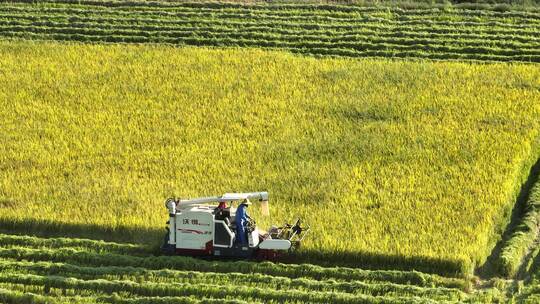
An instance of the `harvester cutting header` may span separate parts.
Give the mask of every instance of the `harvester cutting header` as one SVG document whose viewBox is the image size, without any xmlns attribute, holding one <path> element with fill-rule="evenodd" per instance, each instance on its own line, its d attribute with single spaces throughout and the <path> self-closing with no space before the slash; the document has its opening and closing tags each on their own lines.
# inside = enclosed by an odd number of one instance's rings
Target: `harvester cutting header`
<svg viewBox="0 0 540 304">
<path fill-rule="evenodd" d="M 227 193 L 221 196 L 197 198 L 193 199 L 180 199 L 170 198 L 166 200 L 165 204 L 169 212 L 168 230 L 162 248 L 165 253 L 195 256 L 214 256 L 271 259 L 279 256 L 280 252 L 291 251 L 298 247 L 310 228 L 302 228 L 300 218 L 292 225 L 287 223 L 280 227 L 273 226 L 266 232 L 259 230 L 255 222 L 248 214 L 247 210 L 253 201 L 261 205 L 263 215 L 269 215 L 268 192 L 253 192 L 251 193 Z M 238 203 L 237 208 L 232 205 Z"/>
</svg>

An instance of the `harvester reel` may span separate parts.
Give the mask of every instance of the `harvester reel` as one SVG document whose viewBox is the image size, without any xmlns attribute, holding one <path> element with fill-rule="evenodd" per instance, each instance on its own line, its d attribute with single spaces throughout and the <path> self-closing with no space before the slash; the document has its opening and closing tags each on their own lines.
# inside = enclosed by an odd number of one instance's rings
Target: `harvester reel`
<svg viewBox="0 0 540 304">
<path fill-rule="evenodd" d="M 308 231 L 310 230 L 310 226 L 304 227 L 301 226 L 301 220 L 299 217 L 294 224 L 285 223 L 282 227 L 274 227 L 274 230 L 270 232 L 271 237 L 277 239 L 285 239 L 291 241 L 291 249 L 289 250 L 294 250 L 300 247 L 300 245 Z"/>
</svg>

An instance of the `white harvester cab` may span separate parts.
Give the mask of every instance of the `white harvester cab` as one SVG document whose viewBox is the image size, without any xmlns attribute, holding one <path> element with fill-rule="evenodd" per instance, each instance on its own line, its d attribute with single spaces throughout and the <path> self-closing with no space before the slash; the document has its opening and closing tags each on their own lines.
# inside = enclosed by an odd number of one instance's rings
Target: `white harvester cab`
<svg viewBox="0 0 540 304">
<path fill-rule="evenodd" d="M 203 255 L 238 257 L 249 257 L 274 258 L 281 252 L 290 250 L 299 246 L 309 228 L 301 228 L 299 219 L 294 225 L 286 224 L 281 227 L 272 227 L 269 232 L 260 232 L 253 219 L 249 218 L 242 229 L 237 228 L 236 214 L 237 209 L 231 205 L 235 202 L 241 201 L 242 203 L 254 201 L 262 205 L 262 214 L 269 215 L 268 192 L 253 192 L 251 193 L 227 193 L 221 196 L 190 199 L 168 199 L 165 204 L 169 212 L 168 231 L 165 237 L 165 241 L 162 247 L 163 251 L 170 254 L 177 254 L 194 256 Z M 239 235 L 244 230 L 246 243 L 241 243 Z M 214 206 L 217 202 L 221 206 Z"/>
</svg>

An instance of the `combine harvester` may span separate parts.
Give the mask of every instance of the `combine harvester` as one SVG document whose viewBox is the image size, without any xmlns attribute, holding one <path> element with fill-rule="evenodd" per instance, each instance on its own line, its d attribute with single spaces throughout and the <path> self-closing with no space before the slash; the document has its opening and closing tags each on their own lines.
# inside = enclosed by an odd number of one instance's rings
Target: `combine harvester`
<svg viewBox="0 0 540 304">
<path fill-rule="evenodd" d="M 258 229 L 254 220 L 248 215 L 246 210 L 253 200 L 261 204 L 263 215 L 269 216 L 268 192 L 254 192 L 252 193 L 227 193 L 221 196 L 187 199 L 168 198 L 165 203 L 169 213 L 169 218 L 165 240 L 162 249 L 164 253 L 194 256 L 210 256 L 267 259 L 275 259 L 283 253 L 297 249 L 310 228 L 302 228 L 300 219 L 296 220 L 295 224 L 286 224 L 281 227 L 272 226 L 267 233 Z M 233 203 L 238 203 L 238 208 L 233 207 Z"/>
</svg>

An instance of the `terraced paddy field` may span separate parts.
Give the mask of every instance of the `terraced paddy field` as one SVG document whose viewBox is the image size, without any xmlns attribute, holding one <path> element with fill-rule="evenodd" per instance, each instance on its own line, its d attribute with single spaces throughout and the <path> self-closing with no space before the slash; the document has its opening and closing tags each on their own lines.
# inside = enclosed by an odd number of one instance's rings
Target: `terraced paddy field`
<svg viewBox="0 0 540 304">
<path fill-rule="evenodd" d="M 238 3 L 151 1 L 65 0 L 27 1 L 13 0 L 0 3 L 0 83 L 0 303 L 535 303 L 539 302 L 540 150 L 540 65 L 540 9 L 471 4 L 358 4 Z M 163 237 L 167 212 L 162 203 L 170 196 L 191 197 L 246 191 L 270 191 L 271 216 L 265 219 L 255 205 L 250 211 L 262 228 L 300 216 L 314 228 L 299 251 L 280 263 L 194 259 L 159 255 L 158 247 Z"/>
<path fill-rule="evenodd" d="M 163 200 L 171 196 L 202 196 L 228 192 L 268 190 L 271 194 L 272 216 L 264 219 L 256 208 L 252 211 L 262 227 L 300 216 L 314 228 L 296 260 L 399 269 L 413 269 L 443 274 L 466 275 L 485 262 L 507 224 L 521 186 L 539 156 L 540 67 L 533 65 L 447 63 L 305 58 L 285 53 L 256 50 L 215 50 L 158 46 L 94 45 L 20 41 L 0 43 L 0 68 L 2 72 L 0 154 L 1 226 L 9 231 L 82 236 L 157 245 L 162 239 L 167 213 Z"/>
<path fill-rule="evenodd" d="M 82 41 L 90 42 L 167 43 L 177 45 L 235 47 L 249 47 L 281 49 L 303 54 L 357 57 L 383 57 L 536 62 L 540 61 L 540 11 L 537 6 L 524 9 L 504 5 L 492 6 L 473 3 L 430 5 L 420 3 L 399 7 L 400 2 L 375 5 L 351 5 L 295 3 L 226 3 L 199 1 L 175 1 L 51 0 L 41 1 L 11 0 L 0 3 L 0 36 L 12 38 Z"/>
</svg>

